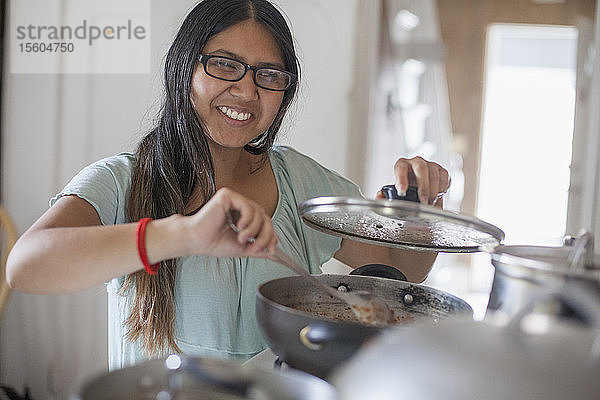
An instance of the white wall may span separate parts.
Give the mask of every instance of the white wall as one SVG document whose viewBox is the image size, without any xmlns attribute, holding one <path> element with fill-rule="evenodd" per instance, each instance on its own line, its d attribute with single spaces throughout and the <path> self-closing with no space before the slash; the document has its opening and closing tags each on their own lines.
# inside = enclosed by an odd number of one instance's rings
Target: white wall
<svg viewBox="0 0 600 400">
<path fill-rule="evenodd" d="M 180 20 L 194 2 L 189 0 L 165 1 L 152 0 L 152 66 L 150 75 L 22 75 L 6 73 L 3 97 L 2 201 L 21 233 L 47 209 L 48 201 L 81 168 L 94 160 L 125 150 L 132 150 L 140 134 L 151 124 L 162 83 L 160 63 Z M 0 381 L 21 390 L 25 384 L 31 387 L 33 399 L 65 398 L 79 386 L 82 380 L 104 370 L 106 366 L 106 298 L 103 285 L 82 292 L 59 296 L 34 296 L 13 292 L 0 324 Z M 353 44 L 358 0 L 278 0 L 289 17 L 295 34 L 304 72 L 299 102 L 284 132 L 283 143 L 290 144 L 341 173 L 345 173 L 353 77 Z"/>
<path fill-rule="evenodd" d="M 353 47 L 357 0 L 339 0 L 335 1 L 313 0 L 277 0 L 291 21 L 293 33 L 297 42 L 297 48 L 303 74 L 300 90 L 298 106 L 291 116 L 281 138 L 281 142 L 292 145 L 301 151 L 312 156 L 334 170 L 344 173 L 346 169 L 347 134 L 349 127 L 351 101 L 350 96 L 353 85 L 354 58 Z"/>
</svg>

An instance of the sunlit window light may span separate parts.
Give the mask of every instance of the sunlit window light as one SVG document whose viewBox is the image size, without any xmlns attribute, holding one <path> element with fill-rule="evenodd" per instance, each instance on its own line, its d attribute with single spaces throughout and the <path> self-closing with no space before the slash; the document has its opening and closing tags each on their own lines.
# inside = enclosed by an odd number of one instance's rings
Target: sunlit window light
<svg viewBox="0 0 600 400">
<path fill-rule="evenodd" d="M 506 244 L 560 245 L 565 232 L 574 118 L 576 67 L 577 29 L 569 27 L 509 25 L 493 25 L 488 34 L 483 123 L 482 128 L 481 157 L 477 212 L 478 216 L 499 226 L 506 232 Z"/>
</svg>

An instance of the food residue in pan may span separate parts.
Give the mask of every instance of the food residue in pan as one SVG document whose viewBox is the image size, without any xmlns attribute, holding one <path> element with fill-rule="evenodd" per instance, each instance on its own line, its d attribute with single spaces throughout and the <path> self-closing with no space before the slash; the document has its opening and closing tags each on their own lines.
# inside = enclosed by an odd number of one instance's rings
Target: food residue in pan
<svg viewBox="0 0 600 400">
<path fill-rule="evenodd" d="M 333 303 L 296 303 L 298 304 L 288 305 L 288 307 L 301 311 L 306 312 L 321 318 L 346 322 L 360 323 L 356 316 L 348 305 Z M 415 315 L 398 310 L 391 309 L 392 317 L 388 324 L 400 324 L 413 322 L 415 319 Z"/>
</svg>

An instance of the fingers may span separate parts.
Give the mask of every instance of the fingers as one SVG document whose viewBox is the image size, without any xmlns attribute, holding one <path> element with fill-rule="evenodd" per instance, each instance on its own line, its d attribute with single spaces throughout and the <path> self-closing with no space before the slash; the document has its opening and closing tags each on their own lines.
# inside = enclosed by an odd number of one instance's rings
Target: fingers
<svg viewBox="0 0 600 400">
<path fill-rule="evenodd" d="M 428 169 L 429 186 L 428 191 L 427 204 L 432 203 L 437 195 L 440 191 L 439 182 L 440 172 L 438 168 L 433 167 Z M 428 200 L 431 199 L 431 202 Z"/>
<path fill-rule="evenodd" d="M 418 186 L 418 193 L 421 203 L 426 204 L 437 204 L 437 199 L 449 189 L 450 181 L 448 171 L 438 164 L 434 162 L 427 161 L 421 157 L 416 157 L 409 159 L 401 158 L 394 164 L 394 169 L 396 180 L 395 184 L 399 193 L 404 194 L 409 186 Z"/>
<path fill-rule="evenodd" d="M 231 210 L 235 210 L 239 213 L 239 217 L 235 224 L 238 230 L 236 238 L 237 242 L 244 247 L 244 256 L 264 256 L 265 250 L 269 253 L 273 252 L 277 244 L 277 239 L 271 219 L 260 205 L 230 189 L 224 188 L 218 191 L 215 197 L 220 197 L 225 214 Z"/>
<path fill-rule="evenodd" d="M 269 217 L 260 206 L 254 204 L 245 212 L 248 219 L 247 223 L 239 226 L 240 230 L 237 239 L 240 244 L 246 245 L 247 255 L 260 255 L 266 250 L 268 254 L 272 254 L 277 243 L 277 240 L 271 219 Z"/>
</svg>

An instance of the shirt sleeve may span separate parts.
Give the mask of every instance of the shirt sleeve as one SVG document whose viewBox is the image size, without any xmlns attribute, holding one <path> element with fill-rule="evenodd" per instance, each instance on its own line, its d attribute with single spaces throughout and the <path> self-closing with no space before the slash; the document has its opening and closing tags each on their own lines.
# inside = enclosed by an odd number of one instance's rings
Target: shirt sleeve
<svg viewBox="0 0 600 400">
<path fill-rule="evenodd" d="M 126 222 L 125 211 L 126 196 L 130 184 L 133 159 L 132 155 L 125 153 L 98 161 L 86 167 L 73 177 L 69 183 L 55 196 L 50 201 L 50 207 L 61 197 L 69 195 L 74 195 L 79 197 L 91 204 L 97 212 L 103 225 L 112 225 Z"/>
</svg>

